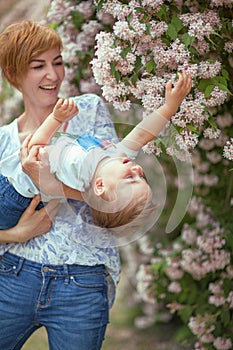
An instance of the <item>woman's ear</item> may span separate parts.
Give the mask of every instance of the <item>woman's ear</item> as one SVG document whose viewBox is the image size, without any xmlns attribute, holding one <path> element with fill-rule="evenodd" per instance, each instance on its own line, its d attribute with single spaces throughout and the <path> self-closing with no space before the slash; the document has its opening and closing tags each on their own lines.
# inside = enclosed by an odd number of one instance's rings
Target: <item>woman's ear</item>
<svg viewBox="0 0 233 350">
<path fill-rule="evenodd" d="M 96 196 L 101 197 L 104 193 L 105 192 L 104 185 L 102 179 L 102 177 L 98 177 L 96 178 L 95 179 L 93 185 L 93 189 Z"/>
</svg>

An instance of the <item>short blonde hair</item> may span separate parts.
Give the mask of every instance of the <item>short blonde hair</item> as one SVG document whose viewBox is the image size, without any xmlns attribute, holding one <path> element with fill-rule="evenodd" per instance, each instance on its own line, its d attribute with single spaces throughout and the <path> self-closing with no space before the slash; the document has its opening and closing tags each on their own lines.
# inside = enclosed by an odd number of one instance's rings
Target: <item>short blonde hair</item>
<svg viewBox="0 0 233 350">
<path fill-rule="evenodd" d="M 5 29 L 0 35 L 0 67 L 2 71 L 2 76 L 7 80 L 15 87 L 18 88 L 17 78 L 21 78 L 27 71 L 30 63 L 33 58 L 52 48 L 57 47 L 61 50 L 63 49 L 61 38 L 55 30 L 42 23 L 29 20 L 26 20 L 21 22 L 12 24 L 5 28 Z"/>
</svg>

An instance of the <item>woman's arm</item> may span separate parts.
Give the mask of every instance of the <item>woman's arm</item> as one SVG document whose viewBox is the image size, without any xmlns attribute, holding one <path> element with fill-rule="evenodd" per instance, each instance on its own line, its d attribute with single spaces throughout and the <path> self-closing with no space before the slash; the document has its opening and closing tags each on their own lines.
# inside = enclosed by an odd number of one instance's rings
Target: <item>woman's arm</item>
<svg viewBox="0 0 233 350">
<path fill-rule="evenodd" d="M 46 233 L 50 230 L 53 220 L 58 211 L 59 207 L 59 200 L 54 200 L 50 201 L 45 207 L 37 211 L 36 208 L 39 203 L 41 199 L 39 195 L 36 195 L 32 200 L 29 206 L 24 212 L 21 217 L 17 225 L 9 229 L 4 230 L 0 230 L 0 243 L 4 243 L 25 242 L 36 236 Z"/>
<path fill-rule="evenodd" d="M 130 149 L 138 151 L 145 145 L 150 141 L 151 141 L 159 134 L 170 119 L 174 115 L 178 109 L 181 103 L 190 91 L 192 84 L 192 80 L 190 75 L 183 72 L 182 74 L 178 73 L 179 78 L 177 83 L 173 89 L 171 80 L 166 84 L 165 98 L 165 104 L 149 115 L 140 122 L 122 141 L 123 144 Z"/>
<path fill-rule="evenodd" d="M 53 111 L 36 131 L 33 135 L 28 146 L 30 150 L 34 145 L 45 145 L 49 144 L 54 134 L 60 127 L 62 123 L 70 119 L 78 113 L 78 107 L 72 99 L 59 99 L 55 106 Z"/>
</svg>

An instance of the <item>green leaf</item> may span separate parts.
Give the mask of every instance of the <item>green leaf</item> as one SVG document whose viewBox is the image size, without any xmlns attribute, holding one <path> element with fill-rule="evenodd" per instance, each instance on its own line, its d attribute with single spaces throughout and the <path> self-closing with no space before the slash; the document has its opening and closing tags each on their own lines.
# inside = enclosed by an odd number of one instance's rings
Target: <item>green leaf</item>
<svg viewBox="0 0 233 350">
<path fill-rule="evenodd" d="M 173 40 L 176 40 L 178 35 L 177 32 L 176 28 L 175 27 L 171 22 L 168 26 L 168 28 L 167 33 L 169 37 Z"/>
<path fill-rule="evenodd" d="M 116 68 L 115 70 L 116 64 L 116 62 L 111 62 L 110 64 L 110 68 L 112 76 L 115 76 Z"/>
<path fill-rule="evenodd" d="M 141 62 L 141 58 L 138 56 L 135 63 L 134 68 L 135 73 L 138 73 L 142 67 L 143 66 Z"/>
<path fill-rule="evenodd" d="M 172 18 L 171 24 L 175 27 L 177 32 L 179 32 L 183 27 L 183 23 L 178 17 L 175 13 Z"/>
<path fill-rule="evenodd" d="M 187 323 L 189 319 L 192 314 L 192 310 L 191 306 L 187 305 L 188 306 L 184 306 L 181 310 L 180 309 L 178 313 L 182 320 L 186 323 Z"/>
<path fill-rule="evenodd" d="M 181 41 L 185 46 L 187 48 L 194 42 L 195 38 L 195 37 L 190 36 L 188 33 L 184 33 L 181 38 Z"/>
<path fill-rule="evenodd" d="M 125 58 L 130 51 L 131 51 L 131 47 L 130 46 L 126 48 L 124 48 L 121 52 L 121 57 L 124 58 Z"/>
<path fill-rule="evenodd" d="M 198 89 L 203 92 L 204 92 L 207 87 L 207 86 L 211 85 L 212 82 L 211 79 L 200 79 L 198 86 Z"/>
<path fill-rule="evenodd" d="M 231 91 L 227 88 L 228 87 L 220 83 L 216 83 L 216 86 L 218 86 L 220 90 L 224 91 L 228 93 L 232 94 Z"/>
<path fill-rule="evenodd" d="M 111 62 L 110 64 L 110 68 L 112 76 L 114 76 L 117 82 L 117 83 L 121 80 L 121 76 L 120 74 L 116 69 L 116 62 Z"/>
<path fill-rule="evenodd" d="M 148 73 L 150 73 L 156 69 L 156 64 L 154 60 L 152 59 L 146 63 L 146 67 L 145 68 Z"/>
<path fill-rule="evenodd" d="M 105 0 L 101 0 L 97 1 L 97 11 L 100 11 L 102 8 L 105 2 L 108 2 Z"/>
<path fill-rule="evenodd" d="M 221 308 L 221 319 L 225 327 L 227 327 L 229 325 L 230 319 L 230 312 L 227 308 L 223 308 L 222 310 Z"/>
<path fill-rule="evenodd" d="M 167 9 L 165 5 L 163 4 L 160 8 L 160 9 L 157 13 L 158 18 L 161 20 L 167 19 L 168 18 Z"/>
<path fill-rule="evenodd" d="M 227 70 L 223 69 L 221 71 L 222 76 L 227 80 L 229 80 L 229 74 Z"/>
<path fill-rule="evenodd" d="M 205 98 L 209 98 L 210 97 L 212 92 L 214 89 L 215 85 L 210 85 L 206 87 L 204 95 L 205 95 Z"/>
</svg>

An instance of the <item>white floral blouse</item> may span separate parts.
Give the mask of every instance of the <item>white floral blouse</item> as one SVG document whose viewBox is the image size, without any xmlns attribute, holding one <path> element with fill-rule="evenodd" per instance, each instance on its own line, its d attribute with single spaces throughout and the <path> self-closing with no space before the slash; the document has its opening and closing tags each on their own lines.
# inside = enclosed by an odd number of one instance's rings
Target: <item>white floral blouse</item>
<svg viewBox="0 0 233 350">
<path fill-rule="evenodd" d="M 114 299 L 115 287 L 119 279 L 120 269 L 120 265 L 119 254 L 113 236 L 104 229 L 93 226 L 88 206 L 83 202 L 71 200 L 64 200 L 51 229 L 48 233 L 34 238 L 24 243 L 0 244 L 0 255 L 7 251 L 38 263 L 58 265 L 63 264 L 79 264 L 92 266 L 98 264 L 104 264 L 109 275 L 108 279 L 109 285 L 109 303 L 111 306 Z M 101 138 L 112 139 L 115 143 L 117 140 L 116 134 L 108 112 L 103 101 L 97 96 L 93 94 L 87 94 L 80 96 L 74 97 L 79 109 L 79 114 L 69 121 L 67 132 L 75 134 L 89 134 Z M 5 125 L 0 128 L 0 161 L 8 157 L 19 149 L 20 145 L 18 134 L 17 120 L 16 119 L 8 125 Z"/>
</svg>

